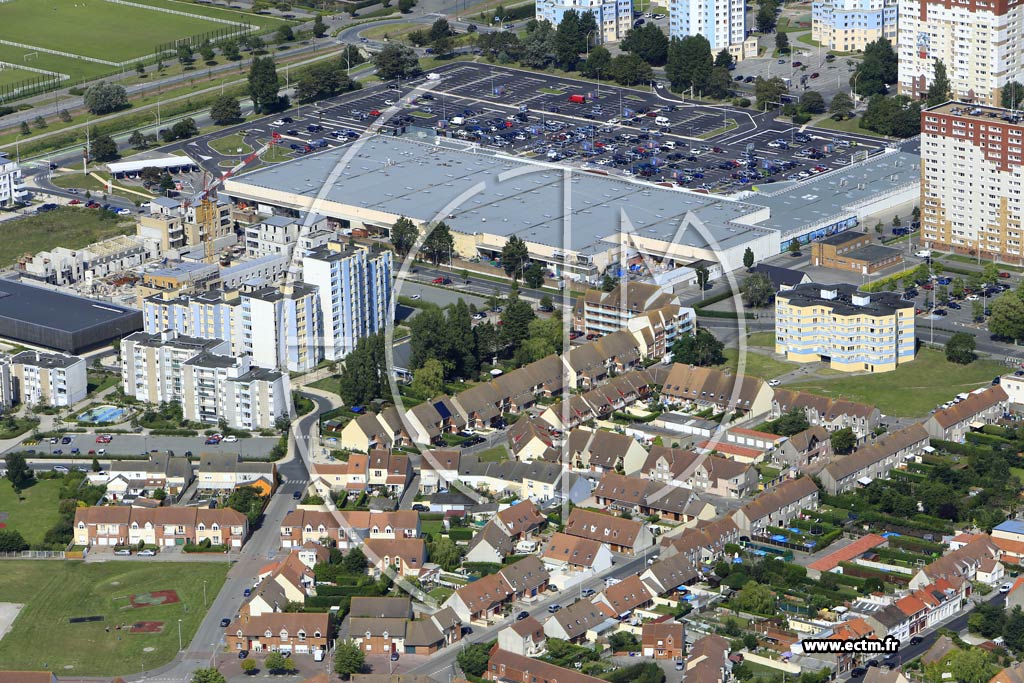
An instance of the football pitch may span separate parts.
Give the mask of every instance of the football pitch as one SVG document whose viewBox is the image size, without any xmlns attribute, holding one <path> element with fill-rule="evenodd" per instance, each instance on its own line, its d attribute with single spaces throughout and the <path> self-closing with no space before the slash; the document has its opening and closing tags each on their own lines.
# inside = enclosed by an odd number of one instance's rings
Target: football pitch
<svg viewBox="0 0 1024 683">
<path fill-rule="evenodd" d="M 128 0 L 122 3 L 109 0 L 10 0 L 0 5 L 0 39 L 18 44 L 0 43 L 0 60 L 17 67 L 23 65 L 65 74 L 76 80 L 134 68 L 134 60 L 145 60 L 156 52 L 157 48 L 181 39 L 219 32 L 225 34 L 256 27 L 257 31 L 272 29 L 283 22 L 279 19 L 172 0 Z M 0 84 L 9 83 L 0 70 Z"/>
</svg>

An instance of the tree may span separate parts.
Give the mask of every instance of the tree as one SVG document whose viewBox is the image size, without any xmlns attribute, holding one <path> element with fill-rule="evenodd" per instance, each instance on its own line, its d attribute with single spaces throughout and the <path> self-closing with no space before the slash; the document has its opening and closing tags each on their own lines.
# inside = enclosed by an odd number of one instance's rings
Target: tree
<svg viewBox="0 0 1024 683">
<path fill-rule="evenodd" d="M 94 457 L 91 463 L 91 472 L 100 472 L 102 469 L 98 459 Z"/>
<path fill-rule="evenodd" d="M 972 304 L 972 317 L 974 321 L 980 322 L 985 319 L 985 307 L 981 301 L 973 301 Z M 991 332 L 991 325 L 990 330 Z"/>
<path fill-rule="evenodd" d="M 225 502 L 225 507 L 233 509 L 247 516 L 250 525 L 255 524 L 261 515 L 264 501 L 258 489 L 251 486 L 242 486 L 233 490 Z"/>
<path fill-rule="evenodd" d="M 724 343 L 715 338 L 711 332 L 704 328 L 699 328 L 694 332 L 688 333 L 678 337 L 671 348 L 673 362 L 704 367 L 720 365 L 725 361 L 723 353 Z"/>
<path fill-rule="evenodd" d="M 671 89 L 677 92 L 690 89 L 700 93 L 708 87 L 714 65 L 709 41 L 700 34 L 681 38 L 674 38 L 669 41 L 665 73 L 670 82 Z"/>
<path fill-rule="evenodd" d="M 633 85 L 648 82 L 653 79 L 653 71 L 650 65 L 635 54 L 621 54 L 613 58 L 611 65 L 611 77 L 618 83 L 622 85 Z"/>
<path fill-rule="evenodd" d="M 86 107 L 92 114 L 100 115 L 109 113 L 128 107 L 128 100 L 126 90 L 121 86 L 111 83 L 101 82 L 89 87 L 85 92 L 83 100 Z"/>
<path fill-rule="evenodd" d="M 400 13 L 405 14 L 410 13 L 416 4 L 416 0 L 399 0 L 398 6 Z"/>
<path fill-rule="evenodd" d="M 504 343 L 514 347 L 529 337 L 529 327 L 531 322 L 537 318 L 532 307 L 528 302 L 513 297 L 504 308 L 501 314 L 501 333 Z"/>
<path fill-rule="evenodd" d="M 90 136 L 90 143 L 89 156 L 91 160 L 98 161 L 108 161 L 118 158 L 118 153 L 117 146 L 112 137 L 106 134 L 99 134 L 94 126 Z"/>
<path fill-rule="evenodd" d="M 715 99 L 725 99 L 732 96 L 732 82 L 730 74 L 727 68 L 715 66 L 712 70 L 711 76 L 706 90 L 703 92 L 708 96 Z"/>
<path fill-rule="evenodd" d="M 928 107 L 933 107 L 948 101 L 951 87 L 946 68 L 942 60 L 935 58 L 933 65 L 933 78 L 928 87 L 925 97 Z"/>
<path fill-rule="evenodd" d="M 137 62 L 135 67 L 136 71 L 139 76 L 144 76 L 146 72 L 144 63 L 140 61 Z"/>
<path fill-rule="evenodd" d="M 811 427 L 804 411 L 797 407 L 794 407 L 775 420 L 769 423 L 768 431 L 779 436 L 791 436 Z"/>
<path fill-rule="evenodd" d="M 38 129 L 43 129 L 49 127 L 44 117 L 43 118 L 41 115 L 36 117 L 33 121 L 33 125 Z"/>
<path fill-rule="evenodd" d="M 566 70 L 574 70 L 579 60 L 579 54 L 587 49 L 588 32 L 597 28 L 591 13 L 585 23 L 584 16 L 575 10 L 567 10 L 562 16 L 551 37 L 550 45 L 554 55 L 554 59 L 558 66 Z"/>
<path fill-rule="evenodd" d="M 341 563 L 342 567 L 346 573 L 356 575 L 365 573 L 368 566 L 367 558 L 359 546 L 350 549 L 343 557 Z"/>
<path fill-rule="evenodd" d="M 271 56 L 256 57 L 252 60 L 248 77 L 248 89 L 255 113 L 265 113 L 277 106 L 279 101 L 278 93 L 280 85 L 275 63 Z"/>
<path fill-rule="evenodd" d="M 487 643 L 477 643 L 465 648 L 459 652 L 456 658 L 458 664 L 464 673 L 474 676 L 479 677 L 486 671 L 489 659 L 489 649 Z"/>
<path fill-rule="evenodd" d="M 937 301 L 941 304 L 947 304 L 949 300 L 949 293 L 947 285 L 939 285 L 936 289 L 936 297 Z"/>
<path fill-rule="evenodd" d="M 975 337 L 965 332 L 956 332 L 951 336 L 946 345 L 945 350 L 945 355 L 947 360 L 954 363 L 965 365 L 974 361 L 976 357 L 974 352 L 976 345 Z"/>
<path fill-rule="evenodd" d="M 210 108 L 210 116 L 214 124 L 223 125 L 239 121 L 242 117 L 241 108 L 238 99 L 231 95 L 225 94 L 217 97 L 212 104 Z"/>
<path fill-rule="evenodd" d="M 705 265 L 699 265 L 694 269 L 696 282 L 699 289 L 703 292 L 706 288 L 710 278 L 710 271 Z"/>
<path fill-rule="evenodd" d="M 165 142 L 190 138 L 198 134 L 198 128 L 194 120 L 190 116 L 174 123 L 170 128 L 162 129 L 160 135 Z"/>
<path fill-rule="evenodd" d="M 753 581 L 748 581 L 743 587 L 730 601 L 730 605 L 735 609 L 746 612 L 769 615 L 775 613 L 775 597 L 770 587 Z"/>
<path fill-rule="evenodd" d="M 450 373 L 453 363 L 451 358 L 452 338 L 446 328 L 446 317 L 443 311 L 434 304 L 422 306 L 420 313 L 409 322 L 411 339 L 410 344 L 410 367 L 414 370 L 425 366 L 429 359 L 435 359 L 441 362 L 446 375 Z"/>
<path fill-rule="evenodd" d="M 61 120 L 66 123 L 70 123 L 72 119 L 70 113 L 65 109 L 61 109 L 59 116 Z"/>
<path fill-rule="evenodd" d="M 294 34 L 290 25 L 286 24 L 282 24 L 276 31 L 276 38 L 278 43 L 290 42 L 294 40 Z"/>
<path fill-rule="evenodd" d="M 393 42 L 389 42 L 372 58 L 377 71 L 377 75 L 383 80 L 389 80 L 397 78 L 405 78 L 415 74 L 420 71 L 418 58 L 414 50 L 408 46 Z"/>
<path fill-rule="evenodd" d="M 765 273 L 754 273 L 746 278 L 743 282 L 741 286 L 742 297 L 745 305 L 754 308 L 762 308 L 767 306 L 773 301 L 775 294 L 775 290 L 771 280 Z"/>
<path fill-rule="evenodd" d="M 824 99 L 819 92 L 812 90 L 807 90 L 802 95 L 800 101 L 800 110 L 809 114 L 820 114 L 826 112 L 826 107 Z"/>
<path fill-rule="evenodd" d="M 550 295 L 544 294 L 541 298 L 539 302 L 539 310 L 553 310 L 554 306 L 553 301 Z"/>
<path fill-rule="evenodd" d="M 411 388 L 417 397 L 425 400 L 444 392 L 444 368 L 440 361 L 432 358 L 426 361 L 424 365 L 414 371 Z"/>
<path fill-rule="evenodd" d="M 841 455 L 845 455 L 851 453 L 856 444 L 856 436 L 850 426 L 834 431 L 830 434 L 829 438 L 834 452 Z"/>
<path fill-rule="evenodd" d="M 762 33 L 770 33 L 775 30 L 776 22 L 776 11 L 774 7 L 770 5 L 762 5 L 756 15 L 755 21 L 758 30 Z"/>
<path fill-rule="evenodd" d="M 224 675 L 214 668 L 202 668 L 194 671 L 192 677 L 192 683 L 227 683 Z"/>
<path fill-rule="evenodd" d="M 601 78 L 610 74 L 612 58 L 608 49 L 603 46 L 596 46 L 590 50 L 588 58 L 580 64 L 579 70 L 582 75 L 589 78 Z"/>
<path fill-rule="evenodd" d="M 724 48 L 715 55 L 714 64 L 715 67 L 723 67 L 729 70 L 734 66 L 735 60 L 727 48 Z"/>
<path fill-rule="evenodd" d="M 327 27 L 323 19 L 322 15 L 318 14 L 315 17 L 312 27 L 312 32 L 315 38 L 322 38 L 327 32 Z"/>
<path fill-rule="evenodd" d="M 449 36 L 444 36 L 439 38 L 432 43 L 432 47 L 436 55 L 441 56 L 450 55 L 454 47 L 454 40 Z"/>
<path fill-rule="evenodd" d="M 419 233 L 412 220 L 402 215 L 393 225 L 391 231 L 391 241 L 397 253 L 402 257 L 406 256 L 414 245 Z"/>
<path fill-rule="evenodd" d="M 801 249 L 799 241 L 797 238 L 792 238 L 789 243 L 788 248 L 789 253 L 793 256 L 797 256 L 801 253 Z"/>
<path fill-rule="evenodd" d="M 165 500 L 167 494 L 164 488 L 159 488 L 154 491 L 152 496 L 154 500 L 161 501 Z"/>
<path fill-rule="evenodd" d="M 353 674 L 361 672 L 365 665 L 365 657 L 364 653 L 360 647 L 352 641 L 346 640 L 336 644 L 335 648 L 334 671 L 346 680 Z"/>
<path fill-rule="evenodd" d="M 603 278 L 601 288 L 603 292 L 610 292 L 615 289 L 618 283 L 618 280 L 610 274 L 606 272 Z"/>
<path fill-rule="evenodd" d="M 947 661 L 949 671 L 952 675 L 952 679 L 960 683 L 986 683 L 998 672 L 1000 667 L 992 662 L 991 655 L 985 650 L 978 648 L 970 648 L 965 650 L 956 650 L 949 657 Z"/>
<path fill-rule="evenodd" d="M 250 659 L 244 659 L 240 665 L 243 672 L 247 675 L 253 675 L 258 666 L 254 660 Z"/>
<path fill-rule="evenodd" d="M 421 247 L 421 252 L 436 266 L 443 262 L 449 262 L 454 248 L 454 239 L 447 224 L 442 221 L 436 224 L 429 232 Z"/>
<path fill-rule="evenodd" d="M 501 260 L 503 269 L 508 276 L 513 278 L 513 281 L 517 281 L 522 275 L 527 263 L 529 263 L 529 257 L 527 245 L 520 237 L 514 235 L 508 239 L 501 252 Z"/>
<path fill-rule="evenodd" d="M 743 264 L 745 268 L 749 271 L 752 267 L 754 263 L 755 259 L 754 254 L 751 248 L 747 247 L 743 255 Z"/>
<path fill-rule="evenodd" d="M 215 55 L 213 46 L 208 39 L 199 46 L 198 51 L 205 63 L 212 63 Z"/>
<path fill-rule="evenodd" d="M 177 47 L 176 53 L 179 62 L 187 68 L 194 61 L 193 50 L 191 46 L 187 43 L 180 43 Z"/>
<path fill-rule="evenodd" d="M 853 102 L 849 95 L 844 92 L 840 92 L 833 96 L 829 109 L 829 113 L 834 116 L 837 116 L 843 119 L 849 118 L 853 112 L 854 106 Z"/>
<path fill-rule="evenodd" d="M 266 657 L 263 664 L 270 673 L 283 672 L 292 670 L 291 666 L 291 660 L 282 653 L 271 651 Z"/>
<path fill-rule="evenodd" d="M 464 299 L 460 298 L 457 302 L 447 308 L 444 328 L 447 336 L 447 341 L 450 349 L 447 355 L 447 361 L 453 375 L 463 378 L 474 378 L 479 370 L 477 355 L 476 339 L 474 334 L 472 314 Z"/>
<path fill-rule="evenodd" d="M 20 135 L 24 136 L 31 134 L 31 130 L 27 121 L 21 121 L 20 126 Z"/>
<path fill-rule="evenodd" d="M 364 405 L 387 395 L 389 387 L 383 333 L 358 339 L 355 347 L 345 358 L 339 381 L 339 392 L 346 405 L 353 406 Z"/>
<path fill-rule="evenodd" d="M 775 47 L 782 54 L 788 54 L 790 50 L 788 35 L 786 32 L 779 31 L 781 32 L 776 33 L 775 40 Z"/>
<path fill-rule="evenodd" d="M 532 289 L 538 289 L 544 285 L 544 270 L 539 262 L 534 262 L 524 271 L 524 282 L 526 286 Z"/>
<path fill-rule="evenodd" d="M 755 96 L 757 103 L 759 109 L 769 108 L 773 109 L 778 107 L 782 96 L 789 90 L 781 77 L 775 76 L 768 79 L 758 76 L 755 81 Z"/>
<path fill-rule="evenodd" d="M 1024 337 L 1024 301 L 1013 292 L 1006 292 L 997 298 L 991 305 L 991 316 L 988 322 L 989 333 L 999 338 L 1013 340 L 1015 344 Z M 976 305 L 982 302 L 975 302 Z"/>
<path fill-rule="evenodd" d="M 1024 103 L 1024 85 L 1014 79 L 1006 83 L 1002 88 L 1000 92 L 1000 103 L 1003 108 L 1012 109 L 1020 109 L 1023 101 Z"/>
<path fill-rule="evenodd" d="M 227 39 L 220 42 L 219 46 L 224 57 L 231 61 L 238 61 L 241 57 L 238 41 L 231 39 Z"/>
<path fill-rule="evenodd" d="M 146 136 L 139 130 L 135 130 L 128 139 L 129 145 L 135 149 L 145 149 L 148 145 Z"/>
<path fill-rule="evenodd" d="M 954 298 L 961 298 L 964 296 L 965 284 L 964 280 L 959 277 L 952 280 L 951 287 L 951 293 Z"/>
<path fill-rule="evenodd" d="M 439 536 L 428 544 L 428 554 L 430 561 L 440 566 L 446 571 L 454 571 L 460 567 L 462 555 L 462 549 L 457 546 L 449 537 Z"/>
<path fill-rule="evenodd" d="M 341 93 L 360 88 L 362 85 L 347 76 L 348 65 L 361 63 L 344 54 L 335 61 L 317 63 L 303 70 L 295 85 L 295 99 L 303 103 L 313 102 L 335 96 Z"/>
<path fill-rule="evenodd" d="M 0 552 L 19 552 L 30 549 L 29 545 L 17 530 L 9 529 L 0 529 Z"/>
<path fill-rule="evenodd" d="M 620 44 L 620 48 L 625 51 L 636 55 L 652 66 L 664 66 L 667 59 L 669 41 L 664 31 L 654 22 L 649 22 L 627 32 Z"/>
</svg>

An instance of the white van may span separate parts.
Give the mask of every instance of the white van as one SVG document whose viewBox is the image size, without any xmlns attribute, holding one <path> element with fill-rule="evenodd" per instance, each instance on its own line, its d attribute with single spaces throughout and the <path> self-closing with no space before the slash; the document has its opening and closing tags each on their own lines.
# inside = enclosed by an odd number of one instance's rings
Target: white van
<svg viewBox="0 0 1024 683">
<path fill-rule="evenodd" d="M 465 118 L 461 116 L 455 116 L 450 119 L 450 124 L 456 126 L 462 126 L 465 122 Z"/>
<path fill-rule="evenodd" d="M 673 150 L 677 147 L 675 141 L 670 140 L 665 142 L 661 145 L 668 149 Z"/>
<path fill-rule="evenodd" d="M 438 80 L 441 78 L 440 74 L 432 72 L 427 74 L 426 78 L 431 81 Z"/>
<path fill-rule="evenodd" d="M 670 125 L 670 121 L 667 117 L 663 116 L 657 116 L 655 119 L 655 124 L 659 126 L 666 126 Z"/>
</svg>

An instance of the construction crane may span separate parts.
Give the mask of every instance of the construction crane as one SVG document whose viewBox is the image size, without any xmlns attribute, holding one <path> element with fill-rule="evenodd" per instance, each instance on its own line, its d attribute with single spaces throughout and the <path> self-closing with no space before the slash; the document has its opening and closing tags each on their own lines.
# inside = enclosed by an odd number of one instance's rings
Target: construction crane
<svg viewBox="0 0 1024 683">
<path fill-rule="evenodd" d="M 195 208 L 195 222 L 200 228 L 201 240 L 204 246 L 204 262 L 210 262 L 214 261 L 215 240 L 219 219 L 219 213 L 216 207 L 217 190 L 223 183 L 262 155 L 281 140 L 280 133 L 273 132 L 267 143 L 246 157 L 233 167 L 218 177 L 213 178 L 211 182 L 205 182 L 205 172 L 203 189 L 182 203 L 182 207 L 186 209 L 191 206 Z"/>
</svg>

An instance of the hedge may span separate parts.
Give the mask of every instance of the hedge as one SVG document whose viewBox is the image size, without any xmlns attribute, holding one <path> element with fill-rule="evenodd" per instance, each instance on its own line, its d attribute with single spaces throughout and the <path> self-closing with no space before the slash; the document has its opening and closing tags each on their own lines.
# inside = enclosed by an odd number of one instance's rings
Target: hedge
<svg viewBox="0 0 1024 683">
<path fill-rule="evenodd" d="M 471 541 L 474 535 L 472 529 L 459 528 L 451 528 L 448 533 L 449 538 L 453 541 Z"/>
<path fill-rule="evenodd" d="M 185 544 L 182 550 L 186 553 L 224 553 L 228 552 L 229 548 L 223 545 L 214 545 L 206 546 L 194 544 Z"/>
<path fill-rule="evenodd" d="M 941 553 L 945 550 L 941 544 L 924 540 L 913 536 L 889 536 L 888 541 L 890 546 L 909 551 L 926 554 Z"/>
<path fill-rule="evenodd" d="M 151 435 L 166 436 L 193 437 L 199 435 L 195 430 L 179 429 L 154 429 L 149 432 Z"/>
<path fill-rule="evenodd" d="M 502 565 L 497 563 L 475 562 L 465 562 L 463 567 L 467 572 L 481 576 L 487 576 L 496 573 L 502 569 Z"/>
</svg>

